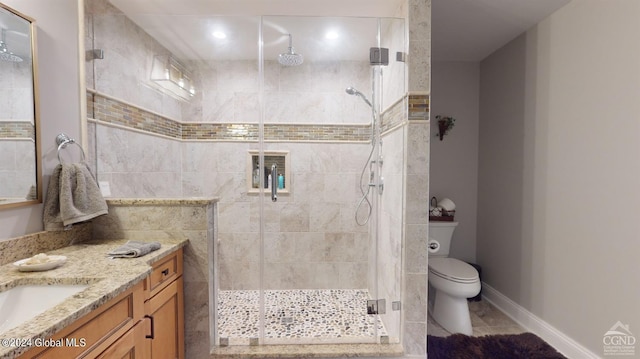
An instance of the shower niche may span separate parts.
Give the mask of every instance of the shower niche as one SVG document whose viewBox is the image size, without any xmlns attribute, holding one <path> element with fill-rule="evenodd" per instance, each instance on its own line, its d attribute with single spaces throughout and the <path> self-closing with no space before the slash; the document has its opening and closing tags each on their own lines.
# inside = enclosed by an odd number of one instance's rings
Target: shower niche
<svg viewBox="0 0 640 359">
<path fill-rule="evenodd" d="M 248 193 L 256 194 L 261 193 L 270 192 L 271 188 L 271 183 L 269 180 L 274 163 L 277 168 L 277 177 L 276 182 L 278 185 L 277 193 L 286 194 L 291 193 L 290 162 L 289 151 L 264 151 L 264 167 L 260 170 L 259 151 L 255 150 L 249 150 L 247 157 L 247 181 Z"/>
</svg>

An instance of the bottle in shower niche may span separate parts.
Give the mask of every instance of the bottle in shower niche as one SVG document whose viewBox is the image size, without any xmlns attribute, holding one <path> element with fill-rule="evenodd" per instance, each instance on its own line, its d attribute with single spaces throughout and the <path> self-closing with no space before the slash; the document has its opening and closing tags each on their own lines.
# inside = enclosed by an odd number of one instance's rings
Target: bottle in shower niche
<svg viewBox="0 0 640 359">
<path fill-rule="evenodd" d="M 257 164 L 253 172 L 252 183 L 252 188 L 259 188 L 260 178 L 260 172 L 259 167 Z"/>
<path fill-rule="evenodd" d="M 281 174 L 279 174 L 278 179 L 278 189 L 284 189 L 284 176 Z"/>
<path fill-rule="evenodd" d="M 271 190 L 272 184 L 272 176 L 273 175 L 269 174 L 267 180 L 267 189 Z"/>
</svg>

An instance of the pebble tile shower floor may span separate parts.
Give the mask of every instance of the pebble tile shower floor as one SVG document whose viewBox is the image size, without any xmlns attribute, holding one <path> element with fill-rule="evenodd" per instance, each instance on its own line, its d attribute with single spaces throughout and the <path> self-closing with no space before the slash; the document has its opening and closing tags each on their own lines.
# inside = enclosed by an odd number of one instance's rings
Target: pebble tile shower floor
<svg viewBox="0 0 640 359">
<path fill-rule="evenodd" d="M 357 338 L 373 338 L 376 334 L 374 328 L 378 327 L 378 336 L 387 336 L 386 330 L 378 315 L 367 315 L 366 302 L 370 297 L 367 290 L 339 289 L 330 289 L 326 290 L 265 290 L 265 339 L 329 342 L 347 342 L 351 340 L 357 342 Z M 259 292 L 254 290 L 218 291 L 218 333 L 222 343 L 228 338 L 228 345 L 249 345 L 249 338 L 259 338 L 258 324 Z"/>
</svg>

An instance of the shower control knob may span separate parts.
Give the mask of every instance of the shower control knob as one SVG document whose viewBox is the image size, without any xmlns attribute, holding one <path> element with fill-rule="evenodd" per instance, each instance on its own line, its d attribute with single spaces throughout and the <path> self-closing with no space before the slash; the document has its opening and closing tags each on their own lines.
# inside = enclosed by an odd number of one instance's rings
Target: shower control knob
<svg viewBox="0 0 640 359">
<path fill-rule="evenodd" d="M 431 242 L 433 243 L 429 243 L 429 248 L 432 249 L 438 249 L 439 245 L 437 242 Z"/>
</svg>

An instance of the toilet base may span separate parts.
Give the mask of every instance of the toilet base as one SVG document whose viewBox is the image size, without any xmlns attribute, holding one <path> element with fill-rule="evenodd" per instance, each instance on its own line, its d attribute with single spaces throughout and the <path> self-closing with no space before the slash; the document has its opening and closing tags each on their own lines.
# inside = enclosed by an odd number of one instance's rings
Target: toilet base
<svg viewBox="0 0 640 359">
<path fill-rule="evenodd" d="M 467 298 L 453 297 L 441 291 L 436 290 L 434 296 L 433 305 L 429 305 L 429 312 L 436 322 L 446 330 L 451 333 L 461 333 L 467 335 L 471 335 L 473 334 Z"/>
</svg>

